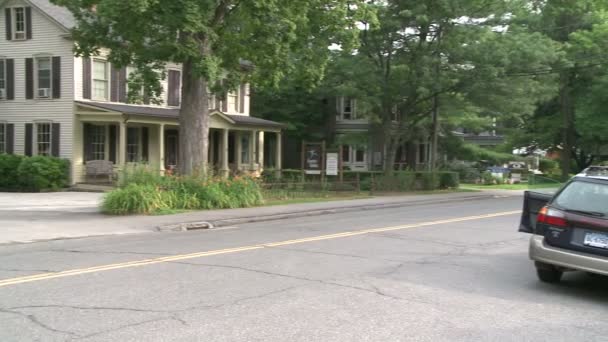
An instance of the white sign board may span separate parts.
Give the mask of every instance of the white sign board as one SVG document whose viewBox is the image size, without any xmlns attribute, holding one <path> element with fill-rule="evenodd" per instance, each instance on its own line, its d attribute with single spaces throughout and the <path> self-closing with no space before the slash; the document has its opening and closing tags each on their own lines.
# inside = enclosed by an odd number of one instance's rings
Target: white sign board
<svg viewBox="0 0 608 342">
<path fill-rule="evenodd" d="M 329 176 L 336 176 L 338 175 L 339 155 L 338 153 L 327 153 L 326 162 L 326 174 Z"/>
</svg>

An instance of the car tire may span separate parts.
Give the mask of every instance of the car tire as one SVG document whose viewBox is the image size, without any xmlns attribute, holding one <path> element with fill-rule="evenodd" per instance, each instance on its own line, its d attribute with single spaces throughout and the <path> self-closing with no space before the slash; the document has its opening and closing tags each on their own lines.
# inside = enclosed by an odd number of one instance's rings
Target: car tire
<svg viewBox="0 0 608 342">
<path fill-rule="evenodd" d="M 561 278 L 562 278 L 563 272 L 556 269 L 556 268 L 549 266 L 551 267 L 546 267 L 538 268 L 537 266 L 537 273 L 538 277 L 542 282 L 549 283 L 556 283 L 560 282 Z"/>
</svg>

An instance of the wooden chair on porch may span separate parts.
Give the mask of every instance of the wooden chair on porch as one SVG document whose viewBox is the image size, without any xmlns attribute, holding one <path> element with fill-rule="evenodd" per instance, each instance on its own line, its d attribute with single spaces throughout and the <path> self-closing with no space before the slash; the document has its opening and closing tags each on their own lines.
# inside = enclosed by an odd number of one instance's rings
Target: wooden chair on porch
<svg viewBox="0 0 608 342">
<path fill-rule="evenodd" d="M 95 179 L 100 176 L 107 176 L 110 183 L 112 183 L 114 176 L 114 166 L 113 162 L 105 160 L 92 160 L 86 162 L 86 174 L 87 178 L 92 177 Z"/>
</svg>

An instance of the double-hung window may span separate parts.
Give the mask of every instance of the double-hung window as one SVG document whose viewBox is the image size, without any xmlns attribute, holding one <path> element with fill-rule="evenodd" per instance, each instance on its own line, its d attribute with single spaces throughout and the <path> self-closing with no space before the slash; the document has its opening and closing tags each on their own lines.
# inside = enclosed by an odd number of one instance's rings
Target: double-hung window
<svg viewBox="0 0 608 342">
<path fill-rule="evenodd" d="M 238 92 L 236 91 L 230 91 L 227 96 L 228 106 L 228 110 L 233 110 L 236 112 L 238 112 L 239 108 L 238 99 Z"/>
<path fill-rule="evenodd" d="M 6 60 L 4 59 L 0 59 L 0 100 L 8 98 L 7 97 L 7 73 Z"/>
<path fill-rule="evenodd" d="M 109 75 L 108 68 L 108 64 L 105 60 L 93 59 L 93 99 L 97 100 L 108 101 L 108 81 Z"/>
<path fill-rule="evenodd" d="M 52 132 L 52 127 L 51 123 L 36 123 L 35 127 L 36 129 L 36 154 L 42 156 L 51 156 Z"/>
<path fill-rule="evenodd" d="M 36 76 L 37 92 L 36 94 L 37 98 L 50 98 L 52 95 L 52 68 L 51 57 L 37 57 L 36 60 Z"/>
<path fill-rule="evenodd" d="M 106 130 L 107 126 L 103 125 L 91 125 L 91 133 L 92 155 L 92 160 L 105 160 L 106 136 Z"/>
<path fill-rule="evenodd" d="M 347 97 L 342 97 L 339 102 L 340 106 L 339 107 L 338 119 L 341 120 L 355 120 L 357 117 L 355 109 L 355 101 L 353 98 Z"/>
<path fill-rule="evenodd" d="M 246 164 L 250 162 L 250 147 L 249 142 L 250 142 L 249 138 L 251 137 L 243 135 L 242 137 L 241 135 L 241 163 Z"/>
<path fill-rule="evenodd" d="M 27 38 L 26 29 L 26 11 L 24 7 L 17 7 L 12 9 L 12 17 L 14 21 L 13 26 L 13 40 L 24 40 Z"/>
</svg>

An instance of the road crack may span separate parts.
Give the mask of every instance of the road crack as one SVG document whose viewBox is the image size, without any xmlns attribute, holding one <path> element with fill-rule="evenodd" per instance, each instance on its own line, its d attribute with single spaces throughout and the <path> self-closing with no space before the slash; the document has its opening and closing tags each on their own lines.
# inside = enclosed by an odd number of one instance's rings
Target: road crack
<svg viewBox="0 0 608 342">
<path fill-rule="evenodd" d="M 23 313 L 21 312 L 8 309 L 0 309 L 0 313 L 13 314 L 27 319 L 31 323 L 39 327 L 52 333 L 59 334 L 63 334 L 68 335 L 72 337 L 79 337 L 79 335 L 73 332 L 69 331 L 62 330 L 54 328 L 40 321 L 35 315 Z"/>
</svg>

